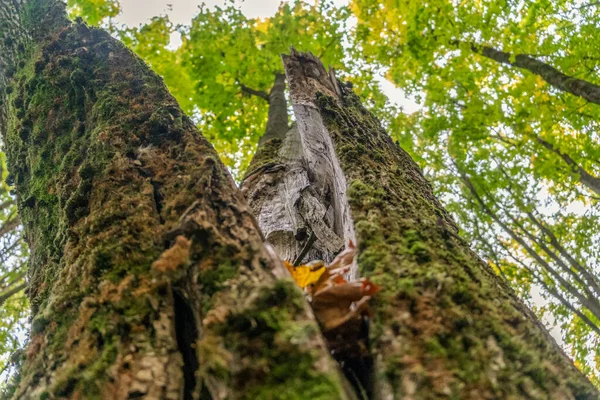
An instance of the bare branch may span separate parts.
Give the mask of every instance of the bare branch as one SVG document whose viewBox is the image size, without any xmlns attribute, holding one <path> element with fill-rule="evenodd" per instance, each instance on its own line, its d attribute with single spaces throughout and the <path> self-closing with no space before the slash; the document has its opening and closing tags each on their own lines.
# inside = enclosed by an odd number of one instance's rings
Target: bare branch
<svg viewBox="0 0 600 400">
<path fill-rule="evenodd" d="M 250 95 L 256 96 L 268 102 L 269 102 L 269 94 L 263 91 L 253 89 L 241 83 L 239 84 L 242 90 L 245 94 Z"/>
<path fill-rule="evenodd" d="M 500 63 L 527 70 L 532 73 L 541 77 L 549 84 L 555 88 L 585 99 L 591 103 L 600 104 L 600 86 L 594 84 L 590 82 L 567 75 L 550 65 L 525 54 L 518 54 L 516 55 L 498 50 L 491 47 L 478 45 L 471 43 L 469 46 L 473 52 Z M 453 44 L 457 45 L 461 43 L 454 40 Z"/>
</svg>

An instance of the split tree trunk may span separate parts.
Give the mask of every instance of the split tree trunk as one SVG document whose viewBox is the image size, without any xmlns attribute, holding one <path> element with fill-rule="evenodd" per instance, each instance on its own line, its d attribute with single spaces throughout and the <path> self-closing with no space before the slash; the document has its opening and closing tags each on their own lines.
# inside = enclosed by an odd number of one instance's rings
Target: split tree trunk
<svg viewBox="0 0 600 400">
<path fill-rule="evenodd" d="M 331 207 L 322 221 L 344 242 L 354 238 L 359 245 L 358 273 L 381 286 L 382 290 L 373 301 L 374 315 L 371 322 L 371 350 L 376 364 L 372 382 L 377 399 L 432 399 L 445 398 L 468 399 L 598 399 L 598 393 L 565 355 L 536 318 L 516 297 L 512 291 L 468 246 L 458 235 L 455 224 L 436 198 L 418 167 L 404 151 L 394 144 L 378 122 L 360 103 L 357 97 L 313 56 L 294 52 L 284 59 L 297 125 L 282 138 L 263 142 L 242 185 L 261 227 L 282 258 L 291 260 L 306 243 L 306 237 L 294 239 L 303 216 L 302 193 L 332 193 L 327 202 L 327 196 L 319 198 L 324 208 Z M 329 256 L 322 243 L 312 255 Z M 306 224 L 309 233 L 315 229 Z"/>
<path fill-rule="evenodd" d="M 304 296 L 290 279 L 278 280 L 287 273 L 281 262 L 266 249 L 251 213 L 211 146 L 181 110 L 160 79 L 143 62 L 106 32 L 67 22 L 61 2 L 51 0 L 0 0 L 0 13 L 14 23 L 15 30 L 3 28 L 2 54 L 12 54 L 13 73 L 4 74 L 6 89 L 3 134 L 10 172 L 15 182 L 20 213 L 31 250 L 28 293 L 32 307 L 32 332 L 14 398 L 124 399 L 142 397 L 148 399 L 327 398 L 344 399 L 343 378 L 325 346 Z M 20 41 L 9 40 L 13 31 Z"/>
</svg>

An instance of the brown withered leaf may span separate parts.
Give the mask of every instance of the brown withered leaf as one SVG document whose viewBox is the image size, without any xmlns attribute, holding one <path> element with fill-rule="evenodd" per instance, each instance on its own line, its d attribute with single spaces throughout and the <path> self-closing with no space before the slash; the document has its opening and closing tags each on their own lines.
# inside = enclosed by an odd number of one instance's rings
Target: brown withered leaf
<svg viewBox="0 0 600 400">
<path fill-rule="evenodd" d="M 347 276 L 353 264 L 356 253 L 356 247 L 351 240 L 346 249 L 339 253 L 330 264 L 326 266 L 320 261 L 314 261 L 308 264 L 296 267 L 286 261 L 285 265 L 298 285 L 303 288 L 308 296 L 316 317 L 324 332 L 334 330 L 342 330 L 335 335 L 352 337 L 353 335 L 350 331 L 358 329 L 361 325 L 364 318 L 370 315 L 368 303 L 371 297 L 381 289 L 365 278 L 354 281 L 347 281 Z M 342 332 L 346 329 L 349 331 L 347 335 Z"/>
</svg>

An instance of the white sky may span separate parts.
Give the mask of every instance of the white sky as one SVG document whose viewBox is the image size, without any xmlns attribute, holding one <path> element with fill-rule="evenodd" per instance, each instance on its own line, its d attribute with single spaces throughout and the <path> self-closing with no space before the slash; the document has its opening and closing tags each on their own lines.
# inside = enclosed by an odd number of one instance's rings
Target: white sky
<svg viewBox="0 0 600 400">
<path fill-rule="evenodd" d="M 169 15 L 171 22 L 178 24 L 188 24 L 197 12 L 199 7 L 203 3 L 210 7 L 218 5 L 225 6 L 225 0 L 120 0 L 122 13 L 113 20 L 118 24 L 123 24 L 134 27 L 144 23 L 154 16 L 165 14 Z M 236 0 L 244 14 L 249 18 L 262 17 L 269 17 L 275 13 L 281 1 L 277 0 Z M 407 114 L 418 110 L 420 106 L 406 97 L 401 90 L 397 89 L 392 83 L 381 77 L 379 81 L 382 89 L 391 101 L 402 106 Z M 171 40 L 171 45 L 177 47 L 180 42 L 178 34 L 174 34 Z M 348 0 L 334 0 L 333 3 L 339 6 L 347 4 Z"/>
<path fill-rule="evenodd" d="M 120 0 L 122 11 L 117 20 L 128 25 L 133 26 L 146 22 L 148 19 L 154 16 L 167 13 L 170 17 L 172 22 L 180 24 L 188 24 L 197 11 L 199 6 L 203 3 L 210 7 L 217 5 L 224 6 L 225 0 Z M 248 0 L 244 1 L 236 0 L 244 14 L 250 18 L 259 17 L 268 17 L 274 14 L 280 4 L 280 0 Z M 335 5 L 342 5 L 347 4 L 347 0 L 334 0 Z"/>
</svg>

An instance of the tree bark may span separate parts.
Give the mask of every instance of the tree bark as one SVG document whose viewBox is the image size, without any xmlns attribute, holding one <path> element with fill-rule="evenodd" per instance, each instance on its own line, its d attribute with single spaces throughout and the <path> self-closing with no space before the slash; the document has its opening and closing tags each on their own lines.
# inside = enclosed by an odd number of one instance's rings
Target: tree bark
<svg viewBox="0 0 600 400">
<path fill-rule="evenodd" d="M 292 52 L 292 56 L 283 56 L 303 153 L 318 176 L 309 177 L 310 187 L 336 191 L 331 229 L 347 240 L 343 232 L 353 232 L 359 247 L 358 272 L 383 288 L 374 301 L 374 315 L 371 322 L 372 353 L 376 363 L 374 376 L 375 398 L 433 399 L 438 398 L 484 399 L 515 398 L 544 399 L 597 399 L 599 394 L 566 356 L 531 312 L 516 297 L 512 290 L 458 237 L 456 225 L 432 193 L 432 189 L 408 154 L 394 144 L 378 122 L 361 104 L 351 90 L 336 80 L 314 56 Z"/>
<path fill-rule="evenodd" d="M 308 305 L 279 260 L 265 246 L 249 209 L 211 146 L 181 110 L 160 79 L 145 64 L 106 32 L 67 22 L 60 2 L 33 0 L 24 3 L 0 0 L 0 6 L 20 4 L 9 16 L 24 19 L 22 27 L 32 39 L 19 52 L 14 75 L 6 78 L 10 89 L 5 103 L 8 129 L 3 132 L 10 172 L 16 185 L 18 206 L 31 252 L 28 270 L 32 311 L 31 335 L 15 398 L 155 399 L 296 398 L 302 397 L 344 399 L 343 376 L 328 353 Z"/>
<path fill-rule="evenodd" d="M 333 211 L 341 208 L 331 203 L 336 201 L 333 197 L 339 192 L 327 182 L 333 171 L 327 170 L 326 174 L 319 160 L 321 148 L 328 148 L 331 154 L 327 155 L 329 163 L 334 160 L 331 144 L 325 143 L 325 137 L 308 138 L 309 146 L 306 142 L 306 120 L 296 112 L 296 124 L 290 129 L 288 125 L 288 110 L 285 95 L 285 74 L 276 74 L 276 80 L 269 96 L 269 115 L 266 130 L 259 142 L 257 151 L 240 186 L 245 195 L 266 239 L 274 248 L 276 253 L 284 260 L 298 263 L 302 261 L 319 259 L 327 261 L 331 261 L 344 245 L 344 239 L 350 240 L 354 238 L 353 233 L 344 234 L 339 223 L 336 228 Z M 345 185 L 340 186 L 345 192 Z"/>
</svg>

